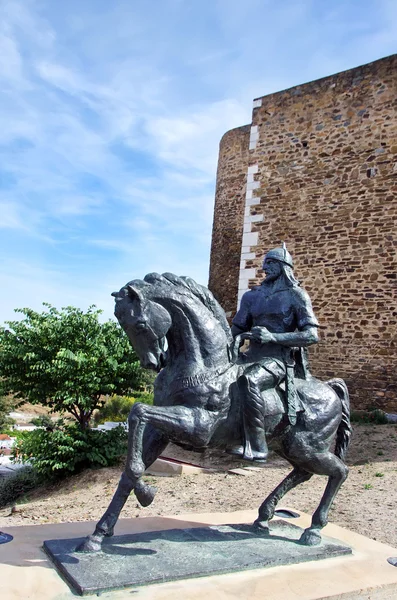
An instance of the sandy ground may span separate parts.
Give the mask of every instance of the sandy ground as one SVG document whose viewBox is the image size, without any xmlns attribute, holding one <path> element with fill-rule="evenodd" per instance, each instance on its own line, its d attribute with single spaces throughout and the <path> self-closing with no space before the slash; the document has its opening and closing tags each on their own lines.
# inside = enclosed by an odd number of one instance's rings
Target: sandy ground
<svg viewBox="0 0 397 600">
<path fill-rule="evenodd" d="M 338 495 L 330 514 L 330 520 L 334 523 L 397 547 L 397 425 L 357 425 L 355 429 L 347 461 L 350 467 L 350 474 Z M 273 455 L 261 470 L 246 471 L 247 476 L 232 474 L 227 470 L 240 465 L 231 462 L 229 457 L 215 455 L 182 453 L 178 448 L 170 447 L 167 454 L 197 464 L 217 466 L 217 472 L 178 477 L 145 477 L 157 486 L 158 492 L 152 506 L 141 508 L 133 495 L 128 501 L 122 513 L 122 517 L 162 516 L 193 512 L 224 512 L 242 509 L 255 509 L 290 470 L 289 464 Z M 99 519 L 106 508 L 117 485 L 122 468 L 109 468 L 98 470 L 89 470 L 48 488 L 36 491 L 18 503 L 14 509 L 7 508 L 0 511 L 0 528 L 6 530 L 7 526 L 78 521 Z M 319 502 L 325 487 L 326 479 L 315 475 L 311 480 L 289 492 L 280 505 L 312 513 Z"/>
</svg>

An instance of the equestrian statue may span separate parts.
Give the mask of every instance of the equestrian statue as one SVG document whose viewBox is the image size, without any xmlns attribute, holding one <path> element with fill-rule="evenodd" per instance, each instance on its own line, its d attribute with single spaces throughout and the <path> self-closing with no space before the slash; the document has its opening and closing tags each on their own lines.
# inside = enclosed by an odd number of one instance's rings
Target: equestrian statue
<svg viewBox="0 0 397 600">
<path fill-rule="evenodd" d="M 327 524 L 329 510 L 341 485 L 347 477 L 348 469 L 344 461 L 351 434 L 349 396 L 344 380 L 336 378 L 324 383 L 310 374 L 306 348 L 318 341 L 318 323 L 309 297 L 294 276 L 292 257 L 284 245 L 267 252 L 262 266 L 266 276 L 262 284 L 246 292 L 230 329 L 223 310 L 208 289 L 188 277 L 180 277 L 170 273 L 146 275 L 143 280 L 133 280 L 112 294 L 115 298 L 115 315 L 139 357 L 142 366 L 159 372 L 154 383 L 154 406 L 138 403 L 134 404 L 129 416 L 129 439 L 126 465 L 110 505 L 96 526 L 94 533 L 86 538 L 77 550 L 84 552 L 100 551 L 104 537 L 111 537 L 124 504 L 133 490 L 141 506 L 149 506 L 157 490 L 142 480 L 143 474 L 171 442 L 190 450 L 201 450 L 208 447 L 222 449 L 245 460 L 263 464 L 268 455 L 268 447 L 291 463 L 293 469 L 260 506 L 254 529 L 267 532 L 277 504 L 286 493 L 315 474 L 328 476 L 328 482 L 320 503 L 313 515 L 311 525 L 302 534 L 300 543 L 314 546 L 321 542 L 321 529 Z"/>
</svg>

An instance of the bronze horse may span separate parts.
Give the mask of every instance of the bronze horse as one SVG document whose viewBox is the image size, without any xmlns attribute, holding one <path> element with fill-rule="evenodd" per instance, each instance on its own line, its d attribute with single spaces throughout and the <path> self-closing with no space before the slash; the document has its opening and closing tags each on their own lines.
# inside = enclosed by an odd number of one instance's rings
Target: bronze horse
<svg viewBox="0 0 397 600">
<path fill-rule="evenodd" d="M 143 507 L 149 505 L 154 498 L 155 488 L 144 483 L 142 479 L 145 469 L 153 463 L 170 441 L 191 449 L 214 447 L 226 449 L 242 441 L 241 413 L 236 382 L 245 367 L 241 360 L 233 361 L 233 339 L 224 312 L 209 290 L 188 278 L 166 273 L 162 275 L 151 273 L 142 280 L 134 280 L 113 294 L 116 303 L 115 314 L 140 359 L 142 366 L 156 370 L 158 374 L 155 382 L 153 406 L 138 403 L 134 405 L 129 416 L 129 442 L 126 466 L 110 505 L 98 523 L 94 532 L 80 545 L 79 550 L 87 552 L 100 551 L 103 538 L 111 536 L 122 509 L 132 490 Z M 328 482 L 319 506 L 313 515 L 311 526 L 301 535 L 301 544 L 316 545 L 321 541 L 320 530 L 326 525 L 331 504 L 349 472 L 343 460 L 348 447 L 351 433 L 348 390 L 342 379 L 335 379 L 324 383 L 310 376 L 306 379 L 296 379 L 296 387 L 305 410 L 299 413 L 296 425 L 289 425 L 283 390 L 270 390 L 266 392 L 265 430 L 270 448 L 291 463 L 293 469 L 262 503 L 254 526 L 267 531 L 278 502 L 286 493 L 315 474 L 327 475 Z M 336 438 L 334 450 L 330 447 Z"/>
</svg>

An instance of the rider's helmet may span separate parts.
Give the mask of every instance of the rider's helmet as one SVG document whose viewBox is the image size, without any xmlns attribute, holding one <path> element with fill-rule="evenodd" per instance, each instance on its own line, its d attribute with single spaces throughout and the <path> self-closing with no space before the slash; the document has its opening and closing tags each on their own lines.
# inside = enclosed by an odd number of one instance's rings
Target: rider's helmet
<svg viewBox="0 0 397 600">
<path fill-rule="evenodd" d="M 288 251 L 284 242 L 283 241 L 282 247 L 278 247 L 271 250 L 266 254 L 264 260 L 269 259 L 276 260 L 285 264 L 292 268 L 293 268 L 293 260 L 291 255 Z"/>
</svg>

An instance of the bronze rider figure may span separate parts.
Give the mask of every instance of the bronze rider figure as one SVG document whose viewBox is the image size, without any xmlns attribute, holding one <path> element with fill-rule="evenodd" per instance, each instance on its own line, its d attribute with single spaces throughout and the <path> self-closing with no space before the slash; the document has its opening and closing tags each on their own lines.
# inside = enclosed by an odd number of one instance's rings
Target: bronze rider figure
<svg viewBox="0 0 397 600">
<path fill-rule="evenodd" d="M 263 400 L 261 392 L 274 387 L 285 380 L 289 422 L 296 424 L 297 412 L 301 409 L 293 381 L 294 375 L 293 349 L 301 349 L 318 342 L 318 322 L 314 314 L 310 298 L 294 275 L 292 257 L 284 245 L 269 251 L 264 258 L 263 267 L 266 277 L 261 285 L 249 290 L 243 295 L 240 307 L 232 322 L 232 333 L 234 337 L 241 335 L 243 339 L 250 339 L 250 346 L 243 361 L 249 364 L 243 375 L 237 381 L 242 404 L 244 432 L 244 445 L 231 450 L 232 454 L 242 456 L 245 460 L 265 461 L 268 455 L 268 451 L 263 424 Z"/>
</svg>

